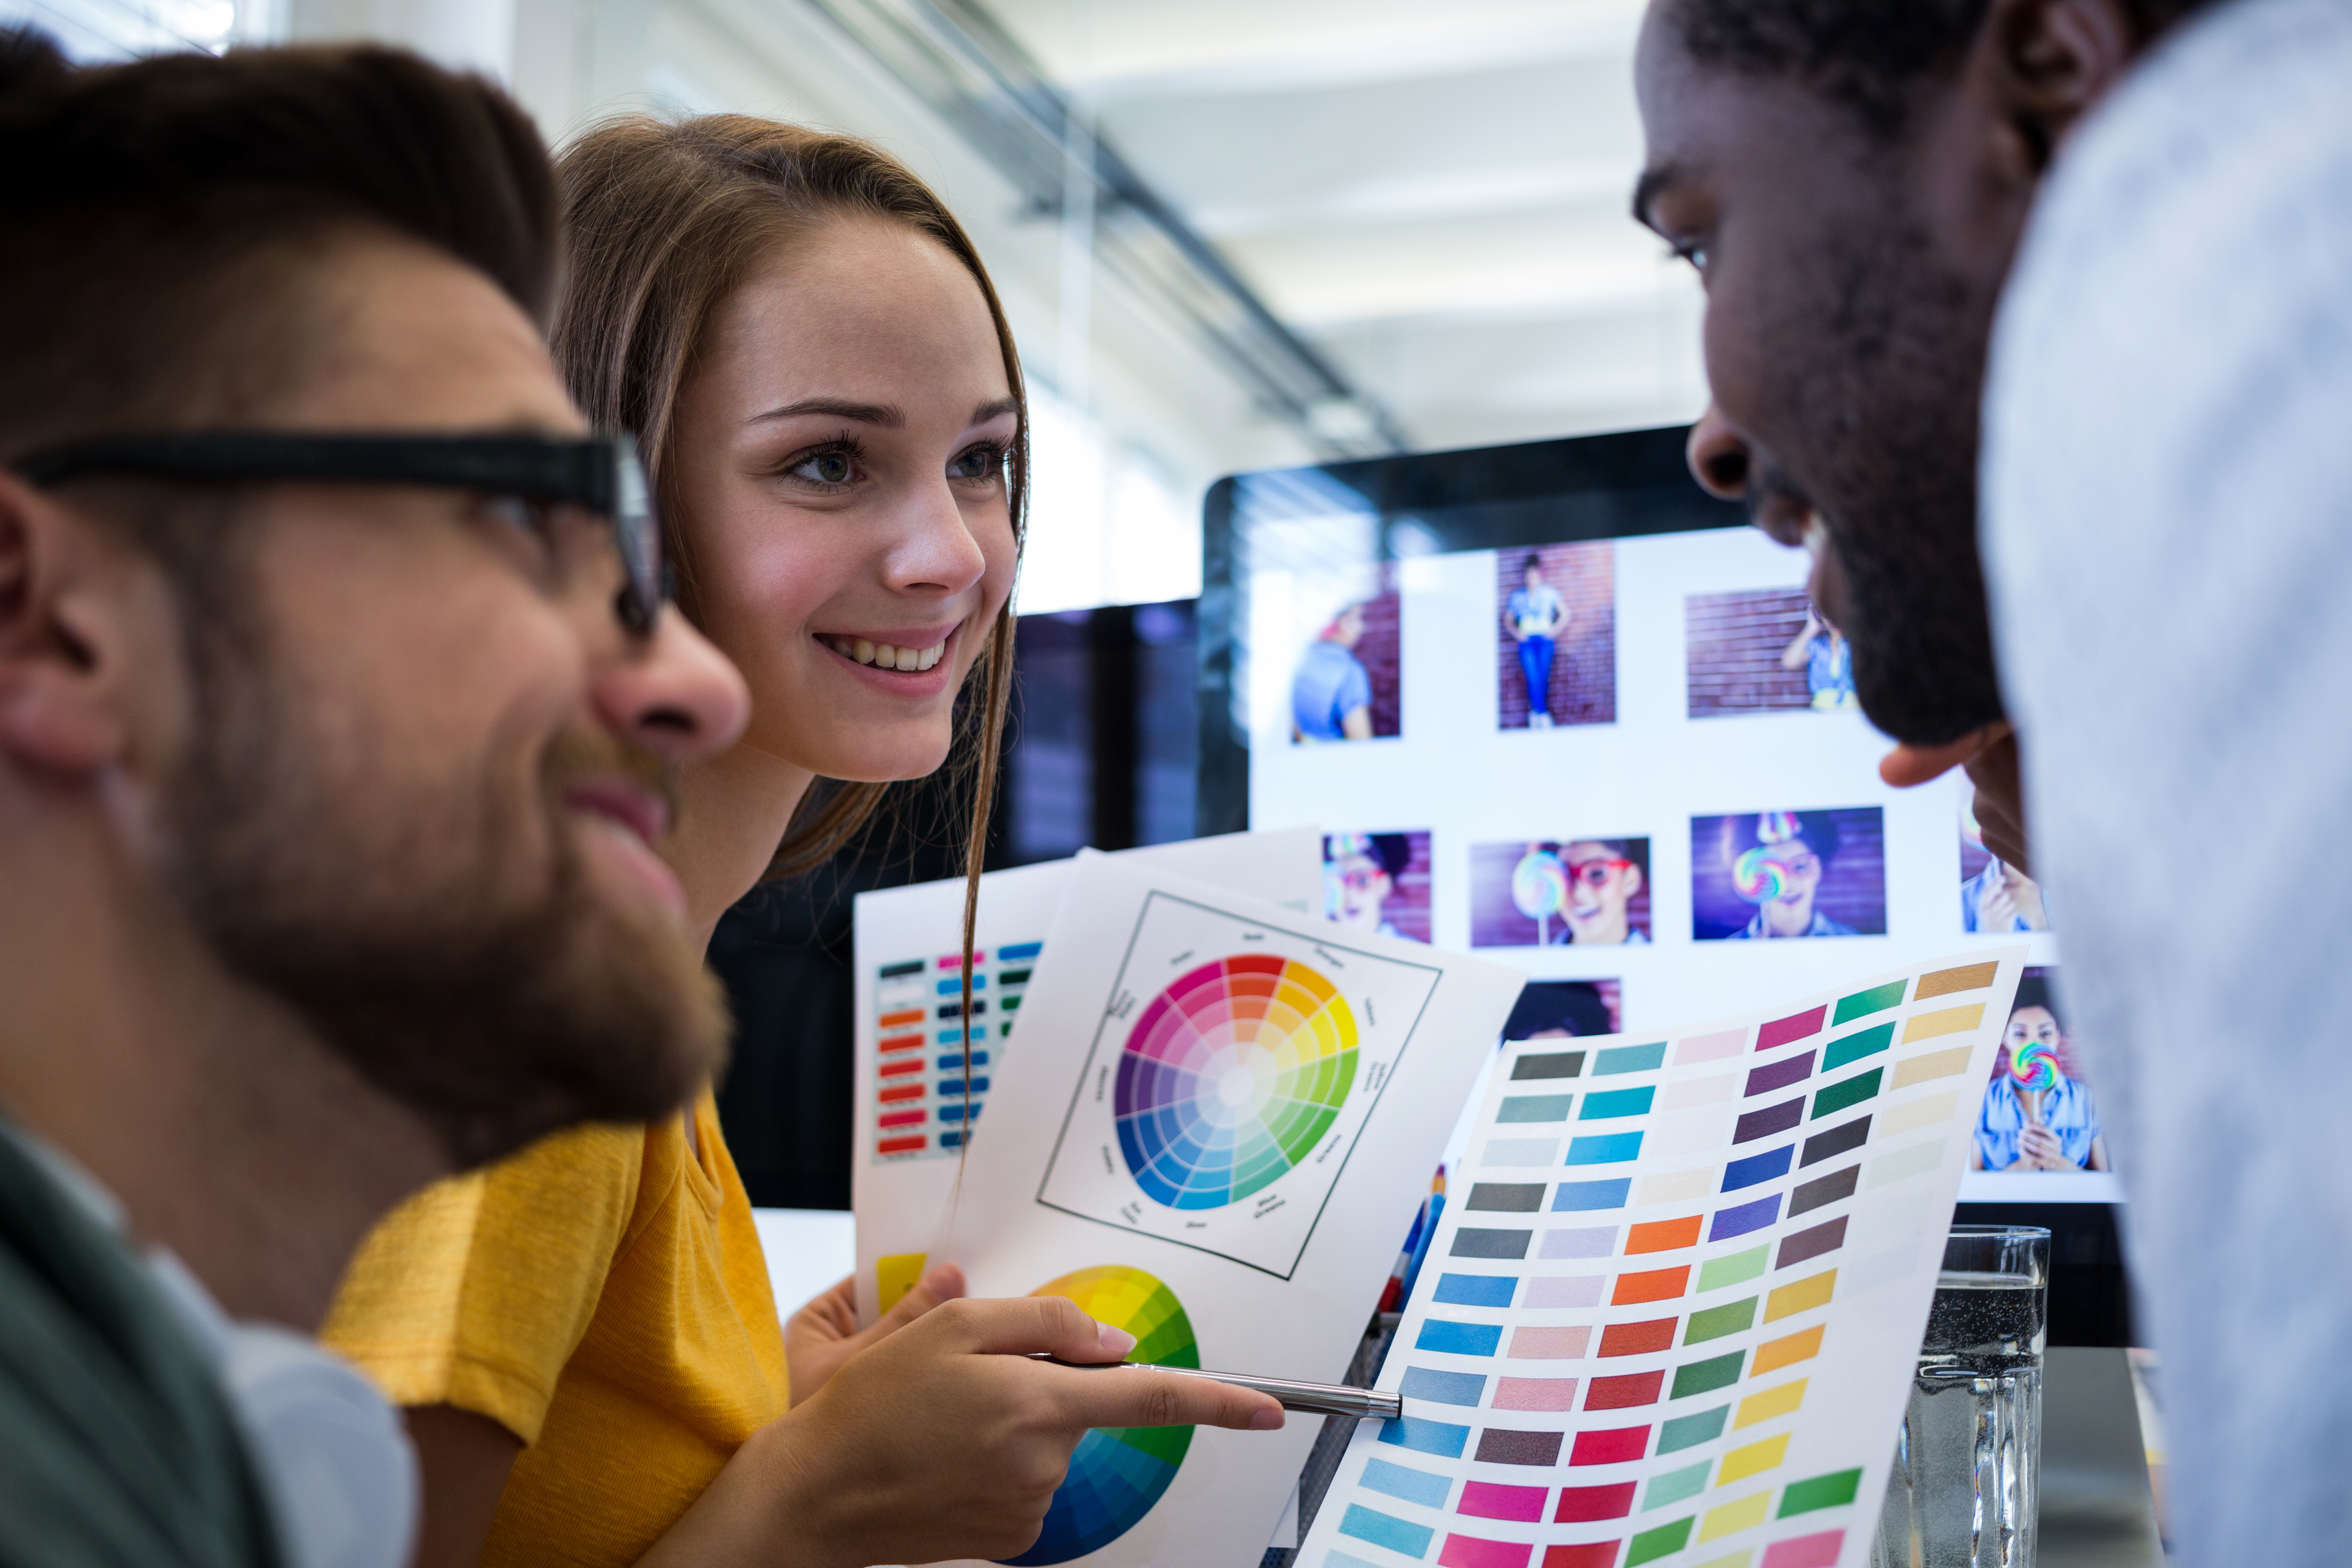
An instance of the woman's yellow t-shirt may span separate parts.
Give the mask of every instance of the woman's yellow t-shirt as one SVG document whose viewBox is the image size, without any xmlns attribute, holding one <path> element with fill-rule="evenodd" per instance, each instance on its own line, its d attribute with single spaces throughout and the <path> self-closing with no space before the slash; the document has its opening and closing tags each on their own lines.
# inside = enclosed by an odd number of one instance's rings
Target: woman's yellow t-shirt
<svg viewBox="0 0 2352 1568">
<path fill-rule="evenodd" d="M 496 1420 L 524 1441 L 481 1561 L 486 1564 L 625 1564 L 635 1562 L 707 1488 L 740 1444 L 789 1405 L 783 1339 L 747 1194 L 725 1146 L 708 1089 L 692 1108 L 700 1158 L 687 1145 L 683 1115 L 649 1127 L 591 1126 L 557 1134 L 497 1166 L 430 1187 L 388 1216 L 369 1237 L 343 1281 L 322 1337 L 404 1405 L 453 1405 Z"/>
</svg>

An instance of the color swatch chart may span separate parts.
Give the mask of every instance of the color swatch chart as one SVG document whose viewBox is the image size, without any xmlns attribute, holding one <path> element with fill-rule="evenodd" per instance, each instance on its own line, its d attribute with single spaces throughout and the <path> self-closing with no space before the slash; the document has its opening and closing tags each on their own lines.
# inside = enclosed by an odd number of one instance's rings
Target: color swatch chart
<svg viewBox="0 0 2352 1568">
<path fill-rule="evenodd" d="M 1507 1045 L 1493 1076 L 1478 1125 L 1379 1385 L 1403 1394 L 1403 1418 L 1360 1427 L 1300 1559 L 1309 1568 L 1387 1568 L 1410 1562 L 1473 1568 L 1858 1568 L 1864 1562 L 1968 1147 L 1968 1130 L 2023 962 L 2023 947 L 1878 977 L 1839 993 L 1670 1036 Z"/>
<path fill-rule="evenodd" d="M 965 1142 L 968 1126 L 978 1117 L 1043 943 L 1033 940 L 975 952 L 972 976 L 971 1073 L 966 1079 L 961 1024 L 961 954 L 950 953 L 878 965 L 876 973 L 875 1101 L 871 1110 L 874 1162 L 880 1163 L 955 1154 Z"/>
</svg>

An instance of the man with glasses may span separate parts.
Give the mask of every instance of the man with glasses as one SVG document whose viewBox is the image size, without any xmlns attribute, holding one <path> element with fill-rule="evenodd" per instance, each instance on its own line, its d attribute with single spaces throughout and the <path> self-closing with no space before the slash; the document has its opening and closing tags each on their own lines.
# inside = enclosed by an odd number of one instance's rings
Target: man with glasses
<svg viewBox="0 0 2352 1568">
<path fill-rule="evenodd" d="M 535 328 L 554 279 L 552 181 L 531 127 L 495 89 L 383 50 L 190 57 L 72 72 L 37 37 L 0 34 L 0 1563 L 401 1563 L 411 1523 L 414 1479 L 391 1413 L 308 1341 L 360 1236 L 407 1192 L 582 1119 L 645 1119 L 672 1111 L 722 1058 L 726 1022 L 658 847 L 671 822 L 674 770 L 732 742 L 747 714 L 740 678 L 661 603 L 661 572 L 634 457 L 583 429 Z"/>
</svg>

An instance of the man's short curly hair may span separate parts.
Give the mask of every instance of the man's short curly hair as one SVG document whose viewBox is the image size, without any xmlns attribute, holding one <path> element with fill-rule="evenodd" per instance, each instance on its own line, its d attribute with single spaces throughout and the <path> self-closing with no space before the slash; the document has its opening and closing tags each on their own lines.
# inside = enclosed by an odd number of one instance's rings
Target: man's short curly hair
<svg viewBox="0 0 2352 1568">
<path fill-rule="evenodd" d="M 1681 43 L 1699 64 L 1762 76 L 1792 76 L 1820 87 L 1833 100 L 1855 112 L 1875 135 L 1889 140 L 1902 132 L 1919 81 L 1956 64 L 1985 20 L 1990 0 L 1672 0 Z M 2118 0 L 2144 41 L 2153 37 L 2212 0 Z"/>
</svg>

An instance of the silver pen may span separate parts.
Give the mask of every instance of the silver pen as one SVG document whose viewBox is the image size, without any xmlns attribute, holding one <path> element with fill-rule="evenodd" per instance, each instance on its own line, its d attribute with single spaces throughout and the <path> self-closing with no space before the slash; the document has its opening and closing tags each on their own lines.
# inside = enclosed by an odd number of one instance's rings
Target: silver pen
<svg viewBox="0 0 2352 1568">
<path fill-rule="evenodd" d="M 1334 1385 L 1265 1376 L 1129 1362 L 1082 1363 L 1037 1352 L 1030 1358 L 1082 1370 L 1152 1370 L 1245 1388 L 1272 1395 L 1287 1410 L 1358 1418 L 1396 1419 L 1402 1416 L 1402 1394 L 1342 1385 Z"/>
</svg>

